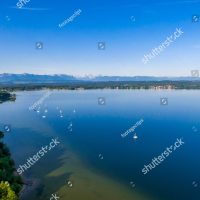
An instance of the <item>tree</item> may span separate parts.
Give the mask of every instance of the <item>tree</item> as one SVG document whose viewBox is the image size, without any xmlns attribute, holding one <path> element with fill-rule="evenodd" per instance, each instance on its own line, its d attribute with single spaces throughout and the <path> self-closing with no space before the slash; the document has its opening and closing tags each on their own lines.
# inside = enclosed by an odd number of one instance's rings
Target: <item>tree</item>
<svg viewBox="0 0 200 200">
<path fill-rule="evenodd" d="M 11 188 L 8 182 L 1 182 L 0 185 L 0 199 L 3 200 L 18 200 L 18 198 L 15 193 Z"/>
<path fill-rule="evenodd" d="M 4 134 L 1 130 L 0 132 L 0 138 L 1 140 L 4 136 Z"/>
<path fill-rule="evenodd" d="M 17 197 L 19 194 L 20 190 L 21 190 L 23 185 L 23 181 L 21 177 L 16 173 L 15 165 L 14 161 L 11 157 L 10 151 L 9 150 L 7 146 L 1 141 L 0 142 L 0 181 L 3 181 L 1 182 L 0 183 L 0 200 L 12 200 L 7 198 L 8 197 L 2 198 L 7 194 L 12 194 L 12 191 Z M 3 132 L 0 131 L 0 140 L 2 139 L 4 135 Z M 9 191 L 8 186 L 5 186 L 5 183 L 9 183 L 9 187 L 10 189 Z M 7 192 L 5 192 L 5 190 L 7 187 Z"/>
</svg>

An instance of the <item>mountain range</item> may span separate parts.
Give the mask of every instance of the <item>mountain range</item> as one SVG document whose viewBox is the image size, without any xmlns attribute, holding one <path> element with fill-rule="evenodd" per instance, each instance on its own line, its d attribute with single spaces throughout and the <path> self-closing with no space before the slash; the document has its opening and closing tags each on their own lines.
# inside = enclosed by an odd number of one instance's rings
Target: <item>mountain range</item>
<svg viewBox="0 0 200 200">
<path fill-rule="evenodd" d="M 51 75 L 46 75 L 26 74 L 14 74 L 2 73 L 4 74 L 0 74 L 0 84 L 32 84 L 37 83 L 35 84 L 41 83 L 45 84 L 46 83 L 50 84 L 53 83 L 64 83 L 85 82 L 135 82 L 146 81 L 144 82 L 153 81 L 200 81 L 200 77 L 165 77 L 145 76 L 90 76 L 78 77 L 70 75 L 63 75 L 65 74 L 57 75 L 59 74 Z"/>
</svg>

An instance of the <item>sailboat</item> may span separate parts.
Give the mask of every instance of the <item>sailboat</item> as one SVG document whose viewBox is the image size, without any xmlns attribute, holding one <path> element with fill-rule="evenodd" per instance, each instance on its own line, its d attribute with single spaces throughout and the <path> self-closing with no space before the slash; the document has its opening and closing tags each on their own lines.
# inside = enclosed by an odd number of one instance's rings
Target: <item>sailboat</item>
<svg viewBox="0 0 200 200">
<path fill-rule="evenodd" d="M 138 137 L 136 133 L 135 133 L 133 137 L 133 139 L 138 139 Z"/>
</svg>

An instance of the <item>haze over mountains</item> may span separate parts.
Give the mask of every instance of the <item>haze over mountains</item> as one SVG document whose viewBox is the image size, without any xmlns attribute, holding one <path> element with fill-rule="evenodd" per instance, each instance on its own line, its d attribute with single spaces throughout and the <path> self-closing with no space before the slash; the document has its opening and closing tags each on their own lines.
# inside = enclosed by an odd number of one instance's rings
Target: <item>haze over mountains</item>
<svg viewBox="0 0 200 200">
<path fill-rule="evenodd" d="M 19 84 L 40 83 L 60 83 L 81 82 L 110 82 L 133 81 L 133 82 L 140 81 L 191 81 L 200 81 L 200 77 L 164 77 L 144 76 L 93 76 L 76 77 L 71 75 L 63 75 L 65 74 L 57 75 L 59 74 L 51 75 L 45 75 L 25 74 L 11 74 L 3 73 L 5 74 L 0 74 L 0 84 Z"/>
</svg>

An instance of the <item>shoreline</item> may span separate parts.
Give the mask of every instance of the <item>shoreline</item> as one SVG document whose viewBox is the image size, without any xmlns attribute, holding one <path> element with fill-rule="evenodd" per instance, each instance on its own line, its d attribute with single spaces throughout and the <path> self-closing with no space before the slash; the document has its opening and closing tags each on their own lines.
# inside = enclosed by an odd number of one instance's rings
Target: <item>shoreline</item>
<svg viewBox="0 0 200 200">
<path fill-rule="evenodd" d="M 40 91 L 46 91 L 44 90 L 53 91 L 84 91 L 101 90 L 130 90 L 135 91 L 133 90 L 150 91 L 185 91 L 199 91 L 200 89 L 200 88 L 175 88 L 171 89 L 165 88 L 159 89 L 147 88 L 149 89 L 141 88 L 98 88 L 84 89 L 74 88 L 76 89 L 62 88 L 56 88 L 44 87 L 46 88 L 29 89 L 25 89 L 7 88 L 3 90 L 11 93 L 16 92 L 23 92 Z M 6 101 L 16 101 L 12 99 L 8 100 Z"/>
<path fill-rule="evenodd" d="M 53 89 L 62 90 L 82 90 L 103 89 L 115 89 L 124 90 L 128 89 L 133 90 L 137 89 L 152 90 L 200 90 L 200 81 L 196 80 L 188 80 L 186 81 L 95 81 L 67 82 L 63 82 L 59 83 L 55 82 L 43 83 L 45 82 L 36 83 L 32 82 L 28 83 L 1 83 L 0 86 L 0 91 L 11 91 L 9 92 L 18 91 L 30 91 L 46 89 L 55 90 Z"/>
</svg>

